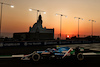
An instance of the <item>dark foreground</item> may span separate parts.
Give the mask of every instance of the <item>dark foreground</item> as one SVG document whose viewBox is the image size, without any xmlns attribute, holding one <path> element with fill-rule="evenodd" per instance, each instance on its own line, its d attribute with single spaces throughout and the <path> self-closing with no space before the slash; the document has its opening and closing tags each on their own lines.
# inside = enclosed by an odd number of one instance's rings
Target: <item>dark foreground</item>
<svg viewBox="0 0 100 67">
<path fill-rule="evenodd" d="M 63 60 L 41 60 L 41 61 L 36 63 L 29 61 L 21 61 L 20 58 L 14 58 L 10 59 L 12 58 L 8 59 L 0 59 L 0 67 L 77 67 L 75 66 L 80 67 L 97 67 L 98 66 L 99 67 L 100 65 L 100 55 L 98 56 L 85 56 L 85 59 L 83 61 L 79 61 L 73 57 L 70 57 L 69 59 L 69 57 Z M 0 49 L 0 55 L 13 55 L 16 54 L 14 55 L 19 54 L 27 54 L 32 53 L 35 49 L 35 51 L 40 50 L 44 50 L 49 47 L 56 47 L 56 45 L 51 45 L 53 46 L 49 45 L 45 45 L 47 46 L 34 46 L 30 47 L 32 46 L 26 47 L 17 47 L 19 48 L 15 47 L 9 47 L 5 48 L 7 47 L 1 48 Z M 97 50 L 100 46 L 100 44 L 83 44 L 85 48 L 89 46 L 90 48 L 94 48 L 94 46 Z M 74 47 L 72 46 L 76 47 L 78 45 L 70 45 L 70 47 Z M 63 45 L 58 45 L 61 47 L 62 46 L 63 48 Z M 81 46 L 82 46 L 82 44 L 78 44 Z M 64 45 L 66 47 L 69 45 Z"/>
<path fill-rule="evenodd" d="M 22 61 L 18 58 L 8 59 L 0 59 L 0 67 L 97 67 L 98 66 L 99 67 L 100 65 L 100 56 L 89 56 L 85 57 L 85 60 L 81 61 L 76 60 L 78 59 L 73 58 L 69 57 L 71 58 L 67 58 L 63 60 L 42 60 L 39 62 L 35 63 L 31 61 Z"/>
</svg>

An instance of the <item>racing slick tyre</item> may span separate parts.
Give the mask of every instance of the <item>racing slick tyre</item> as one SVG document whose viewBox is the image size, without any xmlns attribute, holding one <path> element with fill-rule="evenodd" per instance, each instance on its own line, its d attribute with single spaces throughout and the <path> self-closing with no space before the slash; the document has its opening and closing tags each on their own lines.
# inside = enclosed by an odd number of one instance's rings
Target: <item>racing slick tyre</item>
<svg viewBox="0 0 100 67">
<path fill-rule="evenodd" d="M 34 54 L 38 51 L 34 51 L 33 54 Z"/>
<path fill-rule="evenodd" d="M 32 60 L 35 61 L 39 61 L 40 59 L 40 54 L 36 53 L 35 52 L 32 56 Z"/>
<path fill-rule="evenodd" d="M 77 55 L 77 59 L 81 61 L 85 58 L 84 57 L 82 53 L 78 53 Z"/>
</svg>

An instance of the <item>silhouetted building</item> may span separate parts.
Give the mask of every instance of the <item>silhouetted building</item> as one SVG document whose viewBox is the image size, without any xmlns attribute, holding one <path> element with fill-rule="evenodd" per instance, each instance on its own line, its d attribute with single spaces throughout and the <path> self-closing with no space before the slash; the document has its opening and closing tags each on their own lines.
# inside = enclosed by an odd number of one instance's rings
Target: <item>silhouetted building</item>
<svg viewBox="0 0 100 67">
<path fill-rule="evenodd" d="M 31 40 L 50 40 L 54 39 L 54 29 L 46 29 L 46 26 L 44 29 L 42 26 L 42 18 L 40 14 L 39 17 L 37 21 L 34 25 L 32 25 L 34 26 L 29 28 L 29 32 L 18 33 L 14 33 L 13 36 L 14 39 L 23 41 L 24 40 L 30 41 Z"/>
</svg>

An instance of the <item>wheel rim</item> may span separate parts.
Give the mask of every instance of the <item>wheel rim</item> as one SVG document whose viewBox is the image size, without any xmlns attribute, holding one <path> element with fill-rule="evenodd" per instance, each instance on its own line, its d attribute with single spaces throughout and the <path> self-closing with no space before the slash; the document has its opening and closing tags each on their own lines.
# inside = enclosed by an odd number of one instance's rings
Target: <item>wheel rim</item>
<svg viewBox="0 0 100 67">
<path fill-rule="evenodd" d="M 32 57 L 33 61 L 39 61 L 40 59 L 40 55 L 37 53 L 33 54 Z"/>
<path fill-rule="evenodd" d="M 78 53 L 77 56 L 78 60 L 83 60 L 84 58 L 85 57 L 81 54 L 83 53 Z"/>
</svg>

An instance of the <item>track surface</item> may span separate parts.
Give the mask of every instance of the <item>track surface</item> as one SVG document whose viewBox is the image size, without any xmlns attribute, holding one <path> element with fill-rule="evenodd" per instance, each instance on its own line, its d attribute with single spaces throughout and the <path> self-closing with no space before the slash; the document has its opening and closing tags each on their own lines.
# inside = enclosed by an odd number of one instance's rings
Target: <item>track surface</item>
<svg viewBox="0 0 100 67">
<path fill-rule="evenodd" d="M 100 55 L 98 56 L 85 56 L 85 59 L 82 61 L 78 61 L 77 59 L 70 57 L 71 58 L 67 58 L 63 60 L 41 60 L 41 61 L 36 63 L 29 61 L 21 61 L 20 58 L 16 58 L 4 59 L 0 59 L 0 67 L 77 67 L 75 66 L 80 67 L 98 67 L 96 66 L 100 67 Z M 9 55 L 16 54 L 14 55 L 19 54 L 27 54 L 31 53 L 35 50 L 44 50 L 49 47 L 56 47 L 56 45 L 53 46 L 49 45 L 47 46 L 39 46 L 25 47 L 12 47 L 4 48 L 0 48 L 0 55 Z M 71 45 L 58 45 L 61 47 L 73 47 L 80 46 L 90 49 L 95 49 L 99 50 L 100 48 L 100 43 L 96 43 L 98 44 L 85 44 Z"/>
<path fill-rule="evenodd" d="M 48 47 L 53 48 L 51 47 L 56 47 L 56 45 L 47 45 L 43 46 L 33 46 L 19 47 L 8 47 L 0 48 L 0 55 L 12 55 L 16 54 L 14 55 L 21 54 L 29 54 L 33 52 L 33 51 L 44 50 L 48 48 Z M 74 48 L 78 46 L 83 47 L 86 49 L 90 49 L 100 51 L 100 43 L 96 43 L 94 44 L 73 44 L 67 45 L 69 44 L 65 45 L 59 45 L 59 47 L 69 47 Z"/>
<path fill-rule="evenodd" d="M 42 60 L 39 62 L 35 62 L 37 63 L 30 61 L 21 61 L 20 58 L 5 59 L 0 59 L 0 67 L 65 67 L 63 66 L 70 67 L 77 67 L 75 66 L 80 67 L 97 67 L 98 66 L 99 67 L 100 65 L 100 56 L 89 56 L 85 57 L 85 60 L 81 61 L 76 60 L 78 59 L 73 58 L 69 57 L 71 58 L 67 58 L 63 60 Z"/>
</svg>

